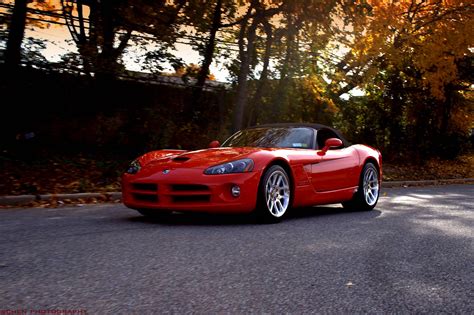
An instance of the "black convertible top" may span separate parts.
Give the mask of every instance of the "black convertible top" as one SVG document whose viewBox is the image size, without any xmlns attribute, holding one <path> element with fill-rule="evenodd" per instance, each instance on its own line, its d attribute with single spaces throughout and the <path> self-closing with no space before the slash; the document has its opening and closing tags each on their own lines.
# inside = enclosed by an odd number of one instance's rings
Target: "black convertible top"
<svg viewBox="0 0 474 315">
<path fill-rule="evenodd" d="M 272 124 L 266 124 L 258 125 L 247 128 L 247 129 L 262 128 L 273 128 L 271 127 L 280 128 L 288 128 L 297 127 L 295 128 L 302 127 L 311 128 L 315 130 L 328 129 L 332 131 L 342 140 L 344 147 L 347 147 L 351 145 L 342 134 L 341 132 L 331 127 L 322 124 L 312 123 L 276 123 Z"/>
</svg>

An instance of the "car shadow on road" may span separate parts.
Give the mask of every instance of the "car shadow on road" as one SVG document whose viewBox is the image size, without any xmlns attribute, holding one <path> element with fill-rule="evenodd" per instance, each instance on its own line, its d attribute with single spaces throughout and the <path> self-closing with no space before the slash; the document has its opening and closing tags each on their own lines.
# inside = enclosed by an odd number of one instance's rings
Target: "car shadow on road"
<svg viewBox="0 0 474 315">
<path fill-rule="evenodd" d="M 140 215 L 128 218 L 128 221 L 145 223 L 149 224 L 172 225 L 180 226 L 181 225 L 247 225 L 256 223 L 253 216 L 250 214 L 219 214 L 197 213 L 193 213 L 173 212 L 173 213 L 157 218 L 147 217 Z"/>
<path fill-rule="evenodd" d="M 359 215 L 365 219 L 369 218 L 373 218 L 377 217 L 381 215 L 381 211 L 376 209 L 369 211 L 363 211 L 348 209 L 346 209 L 341 206 L 340 207 L 334 206 L 314 206 L 312 207 L 306 207 L 293 209 L 288 215 L 287 220 L 302 219 L 314 217 L 318 217 L 335 215 L 350 214 Z"/>
<path fill-rule="evenodd" d="M 179 212 L 175 212 L 156 218 L 147 217 L 140 215 L 127 218 L 128 221 L 150 224 L 173 225 L 179 226 L 184 225 L 190 225 L 205 226 L 210 225 L 214 226 L 219 225 L 256 225 L 261 224 L 257 218 L 253 213 L 249 214 L 217 214 L 201 213 Z M 378 210 L 375 210 L 363 212 L 345 209 L 341 207 L 315 206 L 317 207 L 308 207 L 292 209 L 290 213 L 285 217 L 281 223 L 290 222 L 301 219 L 307 219 L 327 216 L 347 214 L 359 214 L 364 220 L 377 217 L 382 213 Z"/>
</svg>

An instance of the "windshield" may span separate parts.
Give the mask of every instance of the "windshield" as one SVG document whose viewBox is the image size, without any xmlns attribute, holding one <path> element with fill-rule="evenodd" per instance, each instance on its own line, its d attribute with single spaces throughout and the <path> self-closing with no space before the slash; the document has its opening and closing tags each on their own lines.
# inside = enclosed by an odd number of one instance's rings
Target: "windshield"
<svg viewBox="0 0 474 315">
<path fill-rule="evenodd" d="M 222 145 L 222 147 L 253 147 L 276 148 L 289 148 L 314 149 L 314 130 L 310 128 L 300 127 L 289 128 L 275 127 L 263 127 L 261 128 L 255 128 L 243 130 L 236 133 L 226 140 Z"/>
</svg>

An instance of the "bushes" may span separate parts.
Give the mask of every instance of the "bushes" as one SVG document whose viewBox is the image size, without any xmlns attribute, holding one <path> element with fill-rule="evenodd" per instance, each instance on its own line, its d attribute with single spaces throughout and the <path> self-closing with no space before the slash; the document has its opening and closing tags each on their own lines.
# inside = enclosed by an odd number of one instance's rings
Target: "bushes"
<svg viewBox="0 0 474 315">
<path fill-rule="evenodd" d="M 53 148 L 68 152 L 113 152 L 136 155 L 149 150 L 171 147 L 179 147 L 192 149 L 206 147 L 209 142 L 224 132 L 227 137 L 228 117 L 230 102 L 225 102 L 229 97 L 227 92 L 214 92 L 204 91 L 205 108 L 201 112 L 198 120 L 191 121 L 186 113 L 192 100 L 192 90 L 179 87 L 141 83 L 130 81 L 119 81 L 111 82 L 106 85 L 88 81 L 84 78 L 61 74 L 49 74 L 35 70 L 24 72 L 22 82 L 17 83 L 3 80 L 0 89 L 5 97 L 4 107 L 9 109 L 10 116 L 4 118 L 1 135 L 3 148 L 12 152 L 17 151 L 23 155 L 29 150 L 48 150 Z M 34 131 L 35 139 L 29 142 L 17 140 L 17 135 Z M 35 148 L 26 148 L 30 142 L 35 142 Z"/>
<path fill-rule="evenodd" d="M 52 74 L 31 70 L 22 74 L 24 81 L 18 84 L 3 80 L 0 89 L 4 96 L 4 105 L 10 114 L 3 116 L 1 137 L 3 150 L 33 159 L 36 152 L 52 150 L 70 153 L 82 152 L 86 153 L 105 152 L 132 158 L 146 151 L 164 148 L 198 149 L 206 147 L 211 140 L 223 141 L 231 134 L 230 126 L 234 97 L 231 91 L 217 89 L 203 92 L 201 105 L 192 116 L 193 93 L 191 87 L 186 88 L 128 81 L 115 81 L 105 86 L 80 77 L 63 74 Z M 368 91 L 367 96 L 353 97 L 348 100 L 334 100 L 326 96 L 324 83 L 316 84 L 308 79 L 290 81 L 284 92 L 285 97 L 278 100 L 278 81 L 270 81 L 260 99 L 250 98 L 247 114 L 252 123 L 299 122 L 315 122 L 332 125 L 342 131 L 351 142 L 370 144 L 380 149 L 387 160 L 406 159 L 419 162 L 430 156 L 453 158 L 471 147 L 468 137 L 468 131 L 472 123 L 469 105 L 460 96 L 450 98 L 450 103 L 441 103 L 425 97 L 419 92 L 400 88 L 397 93 L 387 93 L 388 89 Z M 21 136 L 33 132 L 35 136 L 27 141 Z M 448 117 L 444 113 L 447 104 L 451 104 Z"/>
<path fill-rule="evenodd" d="M 347 101 L 341 101 L 337 106 L 341 109 L 336 115 L 335 124 L 353 143 L 365 143 L 380 149 L 386 160 L 402 160 L 419 163 L 431 157 L 440 157 L 446 159 L 454 159 L 460 154 L 468 151 L 472 148 L 467 135 L 466 121 L 450 119 L 446 126 L 443 126 L 442 120 L 434 109 L 433 104 L 428 101 L 414 105 L 408 100 L 401 100 L 396 104 L 383 98 L 374 97 L 369 95 L 364 97 L 354 97 Z"/>
</svg>

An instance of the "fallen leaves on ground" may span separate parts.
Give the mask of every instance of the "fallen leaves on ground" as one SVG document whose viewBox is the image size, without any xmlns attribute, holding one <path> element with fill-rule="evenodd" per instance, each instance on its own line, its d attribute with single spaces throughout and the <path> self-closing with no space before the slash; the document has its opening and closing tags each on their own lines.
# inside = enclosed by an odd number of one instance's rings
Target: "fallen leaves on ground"
<svg viewBox="0 0 474 315">
<path fill-rule="evenodd" d="M 390 181 L 427 180 L 451 179 L 474 178 L 474 154 L 470 154 L 461 156 L 454 160 L 444 160 L 437 158 L 430 159 L 423 164 L 419 165 L 408 163 L 383 163 L 383 181 Z"/>
<path fill-rule="evenodd" d="M 68 193 L 95 192 L 105 192 L 120 191 L 120 177 L 122 173 L 129 161 L 95 159 L 78 156 L 79 157 L 62 157 L 44 158 L 33 160 L 3 159 L 0 161 L 3 172 L 4 180 L 0 184 L 0 195 L 34 195 Z"/>
<path fill-rule="evenodd" d="M 0 205 L 0 209 L 6 209 L 22 207 L 25 208 L 52 208 L 73 207 L 81 207 L 85 205 L 92 204 L 96 204 L 108 202 L 111 203 L 120 203 L 121 201 L 120 199 L 116 199 L 112 200 L 111 199 L 93 198 L 85 198 L 83 199 L 78 199 L 70 200 L 72 199 L 54 200 L 40 200 L 29 202 L 24 204 L 16 205 Z"/>
</svg>

